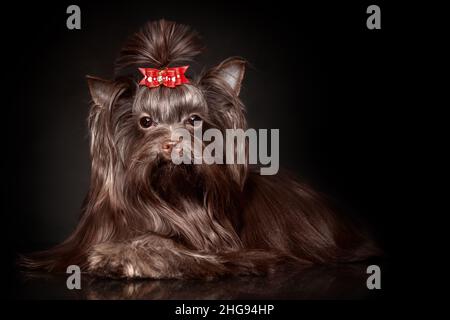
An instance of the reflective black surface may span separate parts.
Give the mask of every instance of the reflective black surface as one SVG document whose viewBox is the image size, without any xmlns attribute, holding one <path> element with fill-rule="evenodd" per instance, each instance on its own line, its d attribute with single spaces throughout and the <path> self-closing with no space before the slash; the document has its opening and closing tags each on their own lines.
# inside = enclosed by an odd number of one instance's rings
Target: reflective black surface
<svg viewBox="0 0 450 320">
<path fill-rule="evenodd" d="M 13 291 L 13 297 L 17 299 L 86 299 L 90 300 L 105 299 L 202 299 L 371 299 L 383 297 L 383 290 L 368 290 L 366 284 L 368 275 L 366 271 L 368 264 L 360 264 L 335 267 L 316 266 L 305 268 L 286 267 L 270 275 L 263 277 L 230 277 L 212 281 L 192 280 L 136 280 L 132 281 L 104 279 L 96 279 L 82 273 L 81 290 L 68 290 L 66 284 L 67 275 L 63 274 L 56 275 L 41 273 L 20 273 L 16 275 Z M 386 268 L 382 267 L 384 277 Z"/>
</svg>

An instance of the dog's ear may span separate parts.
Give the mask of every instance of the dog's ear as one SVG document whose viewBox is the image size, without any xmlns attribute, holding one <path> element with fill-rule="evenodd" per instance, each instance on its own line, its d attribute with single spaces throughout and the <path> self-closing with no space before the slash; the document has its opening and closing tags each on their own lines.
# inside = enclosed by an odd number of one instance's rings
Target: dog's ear
<svg viewBox="0 0 450 320">
<path fill-rule="evenodd" d="M 233 57 L 227 59 L 212 70 L 216 73 L 216 76 L 229 86 L 232 90 L 233 93 L 237 96 L 240 94 L 241 86 L 245 71 L 246 62 L 244 59 L 237 57 Z"/>
<path fill-rule="evenodd" d="M 230 58 L 222 62 L 218 67 L 219 77 L 221 77 L 232 89 L 237 96 L 240 94 L 241 86 L 245 71 L 246 61 L 240 58 Z"/>
<path fill-rule="evenodd" d="M 91 76 L 86 76 L 87 81 L 91 97 L 95 105 L 103 107 L 107 106 L 114 92 L 114 82 Z"/>
</svg>

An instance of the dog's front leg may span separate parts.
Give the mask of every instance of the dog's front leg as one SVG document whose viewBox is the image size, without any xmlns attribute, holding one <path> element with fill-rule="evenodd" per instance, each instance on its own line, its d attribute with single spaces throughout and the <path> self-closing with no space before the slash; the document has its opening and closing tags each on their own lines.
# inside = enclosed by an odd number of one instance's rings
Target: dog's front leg
<svg viewBox="0 0 450 320">
<path fill-rule="evenodd" d="M 194 278 L 211 279 L 226 275 L 262 275 L 272 271 L 281 258 L 276 254 L 269 252 L 258 250 L 227 251 L 211 253 L 190 250 L 171 239 L 156 235 L 150 234 L 131 240 L 123 242 L 109 242 L 94 246 L 88 256 L 88 271 L 94 275 L 113 278 L 151 278 L 155 279 L 174 278 Z"/>
</svg>

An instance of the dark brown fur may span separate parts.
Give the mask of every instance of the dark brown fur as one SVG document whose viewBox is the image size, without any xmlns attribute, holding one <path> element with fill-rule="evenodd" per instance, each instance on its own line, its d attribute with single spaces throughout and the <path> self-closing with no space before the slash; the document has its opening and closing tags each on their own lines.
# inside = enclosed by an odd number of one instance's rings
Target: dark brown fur
<svg viewBox="0 0 450 320">
<path fill-rule="evenodd" d="M 70 264 L 78 264 L 85 271 L 102 276 L 124 278 L 207 278 L 235 274 L 263 274 L 279 262 L 286 260 L 307 263 L 333 264 L 363 260 L 379 253 L 376 247 L 360 232 L 337 217 L 316 193 L 285 175 L 261 176 L 246 165 L 175 165 L 161 156 L 161 143 L 169 139 L 172 127 L 188 127 L 184 119 L 193 113 L 202 116 L 204 129 L 217 128 L 223 132 L 229 128 L 246 128 L 244 106 L 238 97 L 245 66 L 244 59 L 230 58 L 186 84 L 175 88 L 138 86 L 135 77 L 119 77 L 111 81 L 88 77 L 88 82 L 93 101 L 89 116 L 90 148 L 92 162 L 90 188 L 84 205 L 81 219 L 75 231 L 66 241 L 50 250 L 35 254 L 22 261 L 29 268 L 42 268 L 51 271 L 62 271 Z M 197 34 L 185 26 L 162 20 L 148 24 L 128 41 L 116 63 L 116 73 L 123 75 L 128 68 L 178 66 L 196 56 L 201 50 Z M 158 120 L 158 126 L 146 131 L 139 127 L 139 119 L 143 114 Z"/>
</svg>

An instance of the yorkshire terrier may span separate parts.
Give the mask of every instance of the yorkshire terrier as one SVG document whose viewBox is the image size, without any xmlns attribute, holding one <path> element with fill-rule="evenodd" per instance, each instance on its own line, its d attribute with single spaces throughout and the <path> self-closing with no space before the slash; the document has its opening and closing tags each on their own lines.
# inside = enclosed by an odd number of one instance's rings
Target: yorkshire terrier
<svg viewBox="0 0 450 320">
<path fill-rule="evenodd" d="M 94 77 L 87 77 L 92 103 L 88 119 L 90 138 L 91 169 L 90 188 L 84 203 L 81 218 L 77 227 L 67 240 L 53 248 L 24 258 L 23 263 L 29 268 L 64 272 L 69 265 L 78 265 L 85 272 L 98 276 L 116 278 L 212 278 L 228 275 L 260 275 L 273 270 L 279 263 L 318 264 L 337 264 L 362 261 L 379 254 L 379 249 L 360 229 L 337 215 L 316 192 L 286 174 L 262 175 L 246 162 L 238 164 L 175 164 L 170 157 L 181 142 L 173 139 L 173 130 L 183 128 L 192 133 L 199 122 L 204 130 L 213 128 L 223 132 L 228 129 L 247 129 L 244 105 L 239 97 L 246 64 L 242 58 L 229 58 L 193 79 L 186 78 L 184 64 L 189 62 L 203 50 L 198 34 L 187 26 L 163 20 L 148 23 L 138 32 L 130 37 L 116 60 L 115 80 L 104 80 Z"/>
</svg>

